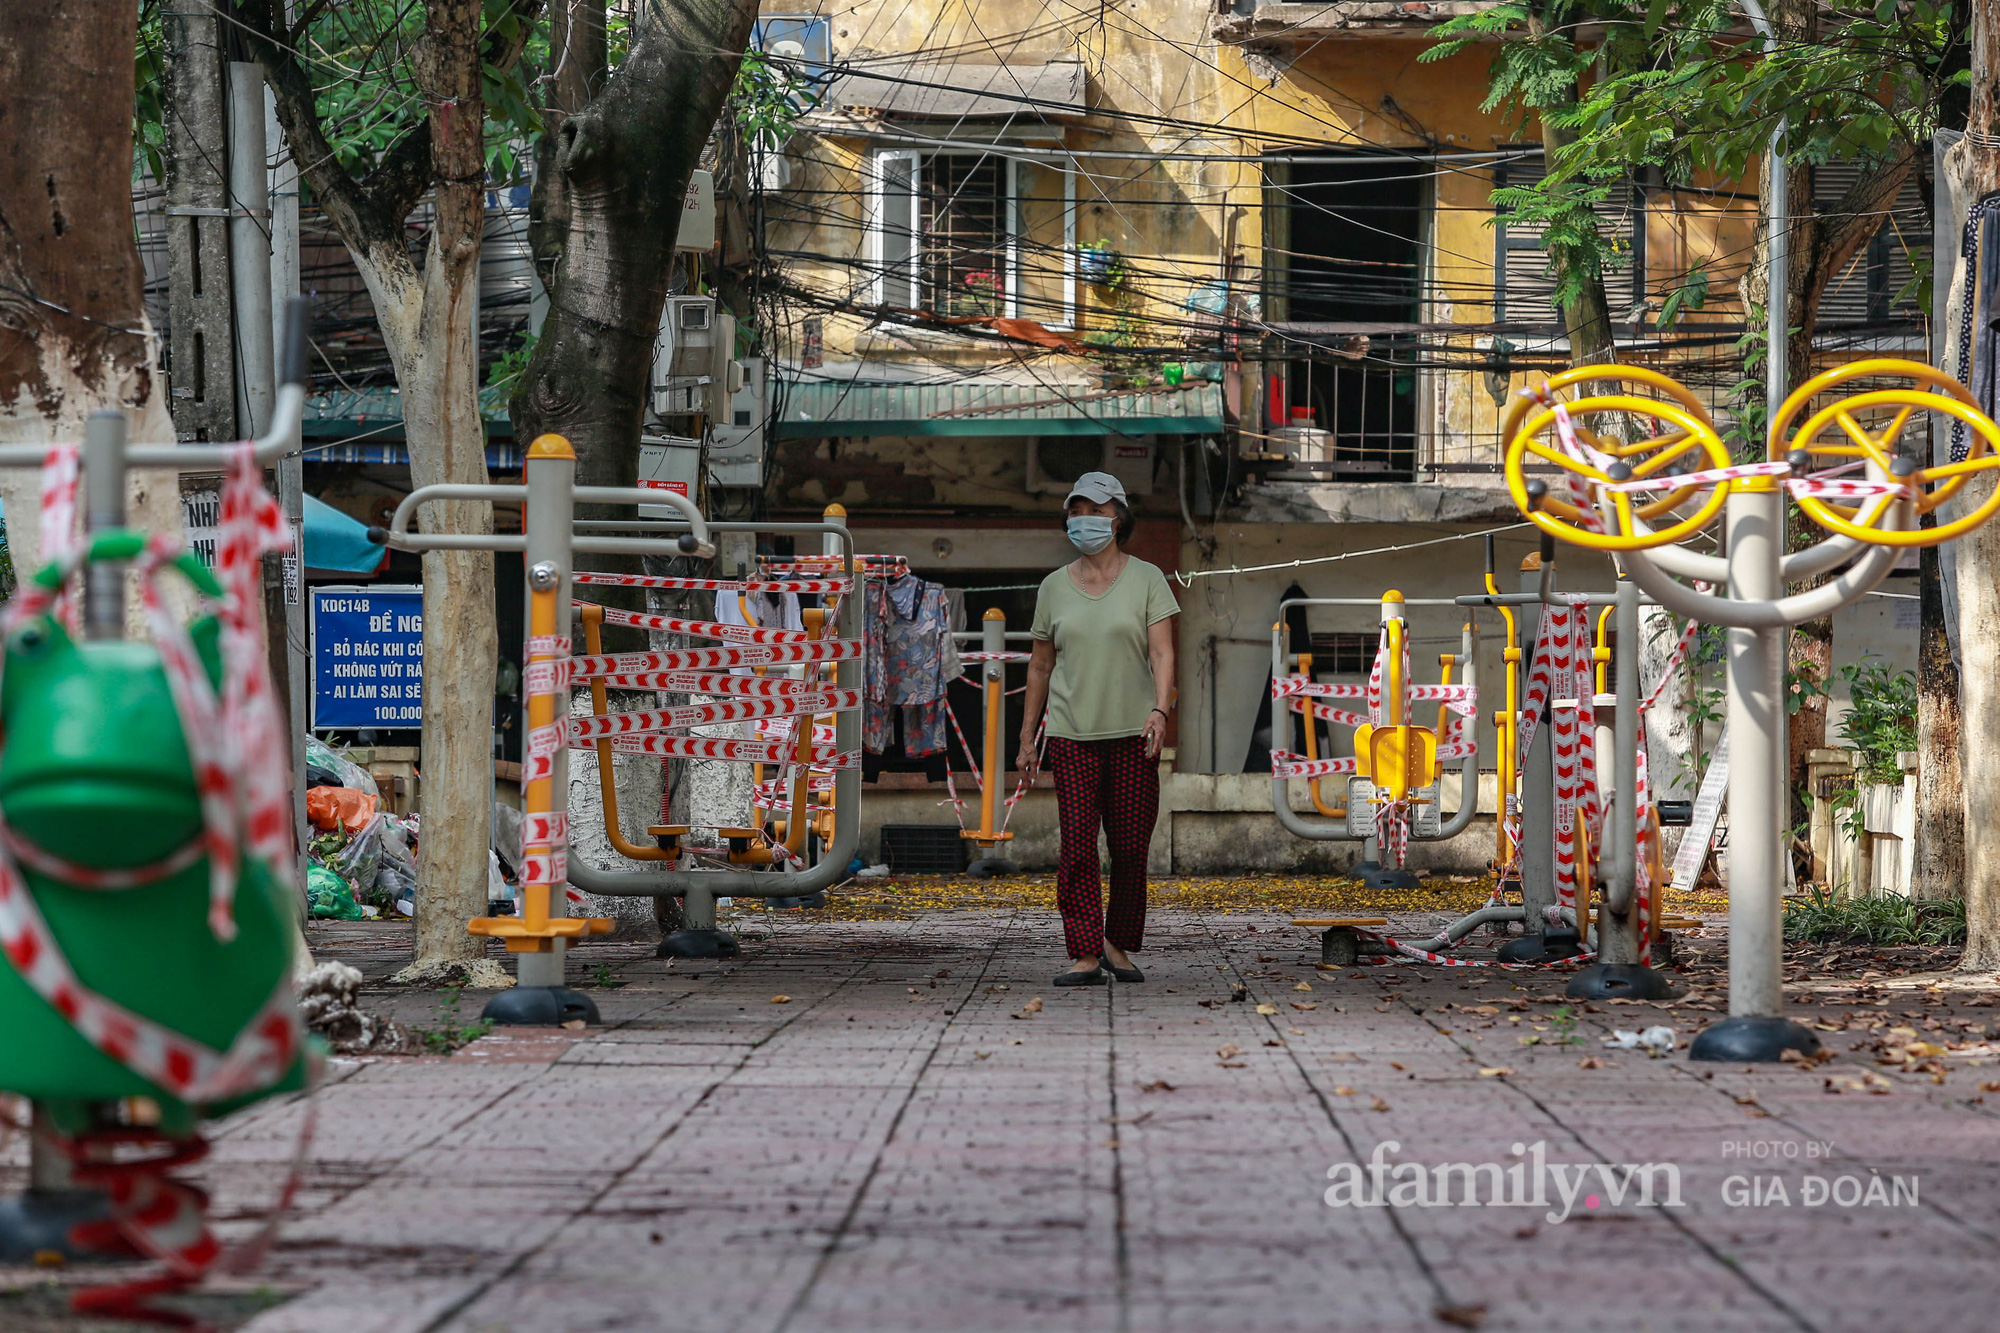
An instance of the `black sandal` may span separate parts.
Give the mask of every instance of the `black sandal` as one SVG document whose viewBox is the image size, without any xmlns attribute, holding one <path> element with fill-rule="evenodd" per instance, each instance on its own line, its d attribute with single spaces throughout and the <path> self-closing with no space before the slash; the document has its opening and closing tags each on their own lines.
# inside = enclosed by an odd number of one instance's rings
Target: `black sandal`
<svg viewBox="0 0 2000 1333">
<path fill-rule="evenodd" d="M 1107 979 L 1102 962 L 1098 966 L 1087 971 L 1068 971 L 1054 978 L 1052 984 L 1058 987 L 1070 987 L 1107 984 Z"/>
<path fill-rule="evenodd" d="M 1123 984 L 1141 983 L 1145 981 L 1145 977 L 1142 971 L 1136 967 L 1126 968 L 1120 968 L 1107 963 L 1103 965 L 1117 981 Z"/>
</svg>

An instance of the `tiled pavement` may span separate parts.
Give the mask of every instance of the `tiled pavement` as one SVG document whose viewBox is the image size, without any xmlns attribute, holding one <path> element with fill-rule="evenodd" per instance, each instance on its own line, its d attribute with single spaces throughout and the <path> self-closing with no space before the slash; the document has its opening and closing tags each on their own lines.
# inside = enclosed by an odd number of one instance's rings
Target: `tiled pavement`
<svg viewBox="0 0 2000 1333">
<path fill-rule="evenodd" d="M 1049 913 L 942 912 L 903 922 L 784 922 L 731 965 L 658 963 L 638 944 L 593 945 L 575 954 L 574 980 L 603 963 L 623 987 L 595 991 L 607 1021 L 599 1030 L 496 1033 L 450 1057 L 341 1062 L 317 1098 L 318 1129 L 304 1195 L 267 1273 L 300 1296 L 249 1325 L 255 1333 L 387 1333 L 391 1330 L 988 1331 L 1438 1329 L 1457 1321 L 1490 1329 L 1968 1329 L 1990 1325 L 2000 1238 L 1996 1121 L 1963 1060 L 1944 1079 L 1888 1072 L 1889 1093 L 1829 1095 L 1825 1081 L 1874 1067 L 1846 1058 L 1822 1070 L 1711 1068 L 1602 1049 L 1609 1028 L 1673 1022 L 1685 1037 L 1707 1014 L 1618 1006 L 1580 1015 L 1584 1045 L 1552 1045 L 1562 977 L 1395 967 L 1320 974 L 1312 937 L 1272 917 L 1155 913 L 1141 986 L 1054 990 L 1060 932 Z M 1541 1143 L 1551 1164 L 1673 1163 L 1680 1170 L 1681 1208 L 1578 1205 L 1559 1225 L 1540 1207 L 1330 1207 L 1321 1199 L 1334 1164 L 1365 1162 L 1386 1141 L 1388 1162 L 1517 1164 L 1512 1145 Z M 254 1109 L 220 1127 L 206 1175 L 227 1230 L 244 1231 L 283 1173 L 303 1111 L 288 1101 Z M 1917 1206 L 1803 1206 L 1806 1172 L 1916 1177 Z M 1782 1177 L 1791 1206 L 1730 1206 L 1725 1177 Z M 394 999 L 405 1017 L 429 1018 L 436 996 Z"/>
</svg>

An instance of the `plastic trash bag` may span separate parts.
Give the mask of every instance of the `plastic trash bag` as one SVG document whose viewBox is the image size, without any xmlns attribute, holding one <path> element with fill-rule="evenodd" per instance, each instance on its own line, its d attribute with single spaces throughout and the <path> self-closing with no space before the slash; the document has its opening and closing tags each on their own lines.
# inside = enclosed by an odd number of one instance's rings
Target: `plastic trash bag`
<svg viewBox="0 0 2000 1333">
<path fill-rule="evenodd" d="M 386 854 L 381 859 L 370 900 L 380 905 L 392 906 L 408 899 L 413 903 L 417 884 L 415 866 L 403 863 Z"/>
<path fill-rule="evenodd" d="M 377 784 L 368 772 L 315 737 L 308 735 L 306 742 L 306 757 L 310 785 L 332 785 L 360 791 L 379 798 L 380 794 Z M 332 775 L 333 782 L 324 784 L 313 774 L 313 769 Z"/>
<path fill-rule="evenodd" d="M 315 919 L 361 920 L 365 915 L 354 899 L 350 886 L 340 875 L 322 866 L 309 866 L 307 891 L 310 916 Z"/>
<path fill-rule="evenodd" d="M 376 795 L 345 787 L 312 787 L 307 792 L 307 811 L 310 822 L 321 829 L 332 829 L 337 826 L 344 827 L 352 834 L 366 827 L 377 814 L 379 799 Z"/>
<path fill-rule="evenodd" d="M 329 860 L 328 866 L 357 889 L 357 897 L 364 901 L 373 901 L 379 869 L 383 859 L 383 830 L 390 817 L 377 813 L 361 828 L 351 834 L 345 846 Z"/>
<path fill-rule="evenodd" d="M 504 869 L 518 869 L 523 860 L 522 839 L 523 816 L 521 811 L 496 800 L 493 805 L 491 829 L 491 849 L 497 853 Z"/>
<path fill-rule="evenodd" d="M 1626 1050 L 1643 1050 L 1650 1056 L 1657 1058 L 1670 1054 L 1677 1046 L 1677 1034 L 1673 1028 L 1663 1025 L 1656 1025 L 1639 1032 L 1615 1030 L 1612 1036 L 1604 1039 L 1604 1043 L 1608 1048 Z"/>
</svg>

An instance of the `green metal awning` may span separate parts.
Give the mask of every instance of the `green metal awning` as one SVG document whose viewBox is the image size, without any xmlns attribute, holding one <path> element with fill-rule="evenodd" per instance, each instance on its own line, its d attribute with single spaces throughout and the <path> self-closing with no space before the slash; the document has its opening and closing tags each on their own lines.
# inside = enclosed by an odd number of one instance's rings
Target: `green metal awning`
<svg viewBox="0 0 2000 1333">
<path fill-rule="evenodd" d="M 856 384 L 834 381 L 787 384 L 784 411 L 776 432 L 783 438 L 882 436 L 1042 436 L 1109 434 L 1136 436 L 1220 434 L 1223 429 L 1222 386 L 1204 381 L 1173 388 L 1106 390 L 1037 385 L 956 383 L 915 385 Z"/>
</svg>

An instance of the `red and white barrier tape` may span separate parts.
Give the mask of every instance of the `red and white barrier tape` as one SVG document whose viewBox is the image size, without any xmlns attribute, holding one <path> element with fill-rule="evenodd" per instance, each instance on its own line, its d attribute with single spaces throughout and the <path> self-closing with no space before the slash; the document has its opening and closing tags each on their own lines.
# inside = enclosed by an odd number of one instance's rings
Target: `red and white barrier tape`
<svg viewBox="0 0 2000 1333">
<path fill-rule="evenodd" d="M 614 753 L 651 755 L 670 758 L 686 758 L 775 765 L 783 761 L 790 747 L 778 742 L 742 740 L 727 738 L 638 733 L 610 737 L 610 743 Z M 809 761 L 814 767 L 838 769 L 857 767 L 860 762 L 859 751 L 839 751 L 831 745 L 814 744 Z"/>
<path fill-rule="evenodd" d="M 602 677 L 662 671 L 709 670 L 850 660 L 862 657 L 864 648 L 860 640 L 828 640 L 585 656 L 573 659 L 570 679 L 578 684 Z"/>
<path fill-rule="evenodd" d="M 961 651 L 958 656 L 962 662 L 975 663 L 994 661 L 1003 662 L 1025 662 L 1031 660 L 1032 653 L 1008 651 L 998 652 L 976 651 Z"/>
<path fill-rule="evenodd" d="M 804 643 L 808 641 L 807 632 L 717 622 L 689 620 L 666 616 L 637 613 L 613 607 L 600 607 L 604 624 L 622 626 L 751 644 L 773 644 Z M 573 605 L 580 609 L 596 605 L 577 600 Z"/>
<path fill-rule="evenodd" d="M 569 719 L 569 735 L 572 746 L 604 737 L 768 717 L 782 717 L 851 710 L 861 707 L 861 695 L 859 690 L 833 690 L 778 699 L 736 699 L 650 710 L 612 713 L 600 716 L 573 717 Z"/>
<path fill-rule="evenodd" d="M 77 494 L 79 482 L 80 447 L 74 443 L 58 443 L 52 445 L 45 456 L 40 481 L 40 561 L 44 564 L 65 560 L 81 547 L 82 541 L 78 520 Z M 80 631 L 77 600 L 66 579 L 57 599 L 54 615 L 74 636 Z"/>
<path fill-rule="evenodd" d="M 575 571 L 572 575 L 572 584 L 751 593 L 837 594 L 851 591 L 850 578 L 772 579 L 725 580 L 683 577 L 623 574 L 594 571 Z"/>
<path fill-rule="evenodd" d="M 606 688 L 763 697 L 781 697 L 808 694 L 824 690 L 827 682 L 815 680 L 800 680 L 785 676 L 754 676 L 707 672 L 653 672 L 609 675 L 593 678 L 591 683 L 602 685 Z"/>
</svg>

